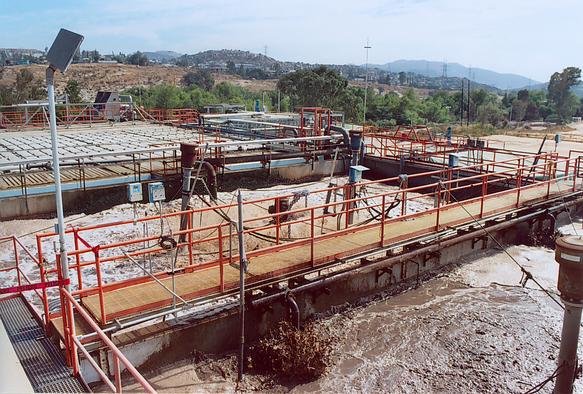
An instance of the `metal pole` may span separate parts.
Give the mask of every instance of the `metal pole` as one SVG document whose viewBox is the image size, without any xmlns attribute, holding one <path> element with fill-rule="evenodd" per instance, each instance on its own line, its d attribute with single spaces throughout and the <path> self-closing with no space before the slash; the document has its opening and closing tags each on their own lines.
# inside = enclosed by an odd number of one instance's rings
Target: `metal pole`
<svg viewBox="0 0 583 394">
<path fill-rule="evenodd" d="M 554 390 L 555 394 L 569 393 L 573 393 L 573 385 L 575 378 L 575 374 L 577 366 L 577 351 L 582 309 L 580 306 L 565 303 L 564 317 L 562 331 L 561 342 L 557 368 L 561 368 L 558 372 L 557 379 Z"/>
<path fill-rule="evenodd" d="M 239 254 L 240 290 L 240 349 L 238 371 L 238 380 L 241 381 L 243 377 L 244 359 L 245 333 L 245 274 L 247 261 L 246 259 L 244 242 L 243 213 L 243 204 L 241 191 L 239 190 L 237 195 L 238 209 L 238 232 Z"/>
<path fill-rule="evenodd" d="M 54 90 L 54 69 L 48 66 L 46 73 L 47 88 L 49 105 L 49 118 L 51 133 L 52 156 L 53 166 L 53 174 L 55 186 L 55 193 L 57 217 L 57 228 L 59 236 L 59 248 L 62 277 L 65 281 L 69 278 L 69 266 L 66 252 L 64 215 L 60 174 L 56 117 Z M 65 290 L 70 291 L 70 285 L 65 285 Z"/>
<path fill-rule="evenodd" d="M 366 53 L 365 72 L 365 84 L 364 101 L 363 122 L 363 126 L 365 125 L 366 121 L 366 114 L 367 100 L 368 80 L 368 51 L 371 47 L 367 39 L 367 43 L 364 48 L 366 49 Z"/>
</svg>

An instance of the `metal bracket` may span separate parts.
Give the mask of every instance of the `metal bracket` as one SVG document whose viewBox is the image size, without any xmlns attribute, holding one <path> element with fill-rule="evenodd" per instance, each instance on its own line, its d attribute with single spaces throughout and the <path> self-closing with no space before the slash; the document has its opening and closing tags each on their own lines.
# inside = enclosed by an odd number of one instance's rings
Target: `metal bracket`
<svg viewBox="0 0 583 394">
<path fill-rule="evenodd" d="M 473 250 L 475 246 L 478 242 L 482 241 L 482 249 L 488 248 L 487 247 L 488 241 L 488 237 L 487 235 L 483 235 L 485 236 L 476 237 L 472 239 L 472 248 Z"/>
<path fill-rule="evenodd" d="M 393 276 L 393 273 L 392 268 L 382 268 L 380 269 L 375 271 L 375 283 L 378 284 L 378 282 L 381 276 L 385 274 L 389 274 L 390 275 L 389 284 L 391 284 Z"/>
</svg>

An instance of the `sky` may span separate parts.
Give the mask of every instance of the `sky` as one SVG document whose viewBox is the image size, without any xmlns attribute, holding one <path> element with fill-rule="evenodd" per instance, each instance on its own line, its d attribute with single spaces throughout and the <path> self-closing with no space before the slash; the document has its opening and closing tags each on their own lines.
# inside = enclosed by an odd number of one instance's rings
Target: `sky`
<svg viewBox="0 0 583 394">
<path fill-rule="evenodd" d="M 365 41 L 370 42 L 369 63 L 381 64 L 400 59 L 418 59 L 454 62 L 469 66 L 523 75 L 536 81 L 547 81 L 552 73 L 568 66 L 583 67 L 582 31 L 583 17 L 583 0 L 343 0 L 329 1 L 307 0 L 266 1 L 254 0 L 237 1 L 219 0 L 194 1 L 184 0 L 141 0 L 137 1 L 111 0 L 44 0 L 0 0 L 0 47 L 43 49 L 51 44 L 59 29 L 63 27 L 84 35 L 83 49 L 96 49 L 103 53 L 166 50 L 189 53 L 212 49 L 239 49 L 263 53 L 267 45 L 267 55 L 282 60 L 329 64 L 365 64 Z"/>
</svg>

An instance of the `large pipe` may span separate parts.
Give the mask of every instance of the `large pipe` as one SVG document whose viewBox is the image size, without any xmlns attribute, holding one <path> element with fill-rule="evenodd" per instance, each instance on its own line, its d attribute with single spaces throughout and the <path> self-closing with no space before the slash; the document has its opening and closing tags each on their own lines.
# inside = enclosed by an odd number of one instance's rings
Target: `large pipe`
<svg viewBox="0 0 583 394">
<path fill-rule="evenodd" d="M 577 373 L 578 362 L 577 351 L 583 304 L 583 237 L 575 235 L 560 237 L 556 242 L 555 258 L 559 265 L 559 271 L 557 287 L 560 292 L 561 299 L 565 305 L 561 341 L 557 369 L 557 378 L 554 390 L 554 394 L 572 393 L 574 383 Z"/>
<path fill-rule="evenodd" d="M 300 312 L 299 307 L 293 295 L 293 294 L 288 292 L 286 295 L 286 301 L 292 313 L 292 317 L 295 328 L 298 330 L 300 329 Z"/>
<path fill-rule="evenodd" d="M 331 125 L 330 128 L 331 131 L 335 131 L 341 133 L 343 137 L 344 145 L 347 147 L 351 146 L 350 145 L 350 137 L 348 132 L 345 128 L 333 125 Z"/>
<path fill-rule="evenodd" d="M 190 196 L 190 186 L 193 166 L 198 145 L 188 144 L 180 144 L 181 156 L 181 164 L 183 173 L 182 192 L 181 211 L 186 211 L 188 208 Z M 187 214 L 181 216 L 180 229 L 182 232 L 187 228 Z M 178 242 L 183 243 L 186 238 L 186 234 L 181 234 Z"/>
<path fill-rule="evenodd" d="M 217 178 L 216 171 L 213 165 L 209 162 L 205 160 L 206 161 L 202 161 L 202 165 L 206 170 L 207 177 L 208 181 L 208 185 L 210 196 L 213 201 L 217 201 L 218 195 Z M 201 162 L 198 161 L 194 163 L 200 166 Z"/>
</svg>

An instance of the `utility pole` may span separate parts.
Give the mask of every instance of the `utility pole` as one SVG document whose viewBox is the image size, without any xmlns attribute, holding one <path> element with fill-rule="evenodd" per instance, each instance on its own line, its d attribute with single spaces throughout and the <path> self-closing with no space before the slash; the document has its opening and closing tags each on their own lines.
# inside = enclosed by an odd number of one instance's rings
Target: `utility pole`
<svg viewBox="0 0 583 394">
<path fill-rule="evenodd" d="M 470 85 L 470 81 L 468 78 L 467 95 L 467 125 L 469 128 L 471 112 L 471 99 L 470 92 L 471 90 Z"/>
<path fill-rule="evenodd" d="M 460 106 L 460 126 L 463 126 L 463 122 L 464 106 L 464 80 L 462 77 L 461 82 L 461 87 Z"/>
<path fill-rule="evenodd" d="M 363 128 L 366 123 L 366 114 L 367 102 L 368 80 L 368 59 L 369 49 L 373 48 L 369 45 L 369 41 L 367 38 L 367 42 L 364 48 L 366 51 L 365 73 L 365 84 L 364 101 L 363 122 Z"/>
</svg>

